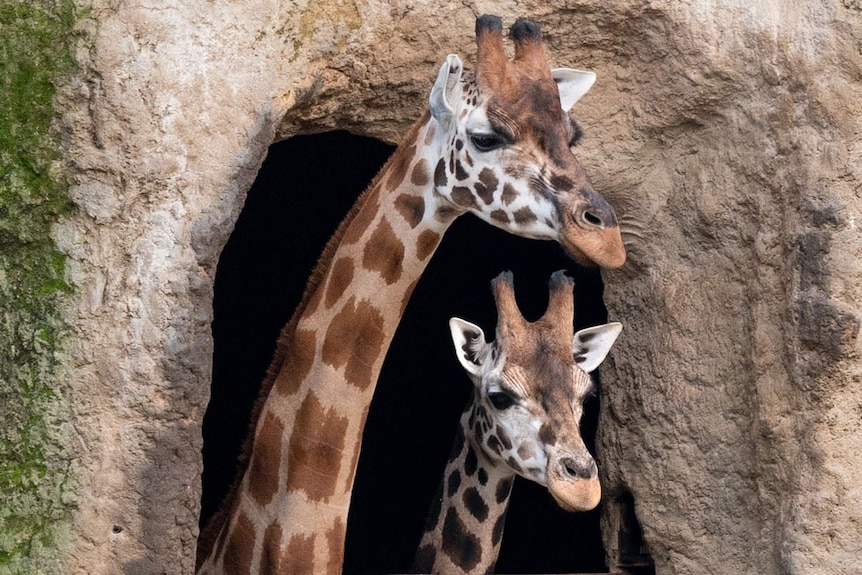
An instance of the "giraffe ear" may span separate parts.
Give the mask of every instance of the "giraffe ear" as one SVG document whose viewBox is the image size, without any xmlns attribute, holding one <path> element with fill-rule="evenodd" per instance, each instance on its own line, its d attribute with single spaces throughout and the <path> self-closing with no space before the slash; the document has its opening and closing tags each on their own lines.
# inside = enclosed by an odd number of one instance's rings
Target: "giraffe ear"
<svg viewBox="0 0 862 575">
<path fill-rule="evenodd" d="M 567 68 L 556 68 L 551 71 L 553 78 L 557 84 L 559 92 L 561 104 L 563 111 L 567 113 L 580 98 L 589 91 L 596 79 L 596 73 L 589 71 L 584 71 Z"/>
<path fill-rule="evenodd" d="M 576 364 L 584 371 L 589 373 L 596 369 L 605 358 L 622 330 L 622 323 L 614 322 L 581 330 L 574 335 L 574 342 L 573 353 Z"/>
<path fill-rule="evenodd" d="M 461 59 L 456 54 L 449 54 L 441 66 L 429 97 L 429 105 L 432 116 L 442 124 L 452 117 L 453 111 L 452 103 L 456 96 L 456 92 L 460 87 L 460 83 L 463 67 Z"/>
<path fill-rule="evenodd" d="M 456 317 L 452 317 L 449 322 L 451 334 L 457 358 L 466 371 L 472 375 L 478 375 L 487 354 L 487 344 L 484 333 L 481 328 L 471 323 Z"/>
</svg>

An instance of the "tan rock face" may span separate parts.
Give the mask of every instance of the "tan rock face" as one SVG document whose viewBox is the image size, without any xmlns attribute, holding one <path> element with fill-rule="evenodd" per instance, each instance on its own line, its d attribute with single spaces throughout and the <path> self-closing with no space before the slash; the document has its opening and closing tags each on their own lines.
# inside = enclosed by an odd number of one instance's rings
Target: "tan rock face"
<svg viewBox="0 0 862 575">
<path fill-rule="evenodd" d="M 77 334 L 70 391 L 80 443 L 79 501 L 69 572 L 189 573 L 193 570 L 199 496 L 200 424 L 207 400 L 211 354 L 211 293 L 215 264 L 270 142 L 290 135 L 339 128 L 393 141 L 418 116 L 439 63 L 449 51 L 471 58 L 474 10 L 541 21 L 555 63 L 594 69 L 600 80 L 576 110 L 587 135 L 579 155 L 597 187 L 616 205 L 628 230 L 629 262 L 622 270 L 605 274 L 607 308 L 626 328 L 604 370 L 599 455 L 606 497 L 606 541 L 615 560 L 616 497 L 630 491 L 658 573 L 852 573 L 862 552 L 862 454 L 859 327 L 862 302 L 862 137 L 862 14 L 854 2 L 765 2 L 721 5 L 711 2 L 517 2 L 491 3 L 273 2 L 174 2 L 167 6 L 96 2 L 91 18 L 81 23 L 80 76 L 59 98 L 79 213 L 56 232 L 73 261 L 72 274 L 81 299 L 70 317 Z"/>
</svg>

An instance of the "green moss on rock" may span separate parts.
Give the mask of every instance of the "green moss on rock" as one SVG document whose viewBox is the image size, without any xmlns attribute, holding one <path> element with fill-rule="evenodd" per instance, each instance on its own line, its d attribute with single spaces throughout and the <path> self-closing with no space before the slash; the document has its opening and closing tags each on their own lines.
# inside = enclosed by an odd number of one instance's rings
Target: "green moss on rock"
<svg viewBox="0 0 862 575">
<path fill-rule="evenodd" d="M 62 562 L 61 541 L 68 539 L 68 522 L 74 498 L 70 495 L 72 452 L 69 441 L 68 407 L 63 399 L 64 386 L 60 356 L 67 330 L 60 311 L 71 289 L 64 280 L 65 260 L 50 237 L 50 226 L 71 211 L 66 185 L 57 166 L 62 155 L 58 136 L 52 131 L 55 85 L 72 71 L 71 49 L 76 12 L 73 2 L 58 0 L 0 0 L 0 423 L 0 573 L 50 572 Z"/>
</svg>

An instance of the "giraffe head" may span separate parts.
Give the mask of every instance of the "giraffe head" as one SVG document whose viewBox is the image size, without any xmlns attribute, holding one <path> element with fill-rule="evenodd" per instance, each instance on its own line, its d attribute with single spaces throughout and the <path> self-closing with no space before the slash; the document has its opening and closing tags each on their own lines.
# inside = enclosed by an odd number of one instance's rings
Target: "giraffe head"
<svg viewBox="0 0 862 575">
<path fill-rule="evenodd" d="M 579 427 L 583 402 L 593 388 L 589 373 L 602 362 L 622 329 L 621 323 L 612 323 L 573 332 L 573 282 L 560 271 L 551 277 L 549 306 L 543 317 L 532 324 L 523 318 L 515 300 L 511 273 L 505 271 L 492 282 L 498 313 L 496 340 L 488 343 L 480 327 L 458 318 L 450 319 L 450 327 L 458 359 L 474 383 L 474 395 L 469 422 L 476 448 L 492 465 L 509 467 L 513 472 L 547 487 L 557 502 L 567 510 L 590 510 L 598 504 L 601 494 L 596 464 L 583 442 Z"/>
<path fill-rule="evenodd" d="M 494 16 L 482 16 L 476 21 L 477 61 L 475 74 L 465 73 L 458 55 L 449 55 L 441 67 L 429 99 L 431 114 L 441 128 L 436 140 L 442 145 L 437 161 L 434 180 L 436 190 L 452 204 L 457 212 L 470 211 L 491 224 L 521 236 L 537 239 L 557 240 L 577 261 L 618 268 L 625 262 L 625 251 L 615 213 L 606 200 L 594 190 L 586 174 L 571 150 L 582 132 L 567 114 L 575 102 L 589 90 L 595 80 L 595 73 L 563 68 L 549 70 L 539 26 L 531 21 L 519 20 L 509 30 L 515 49 L 514 59 L 509 61 L 504 52 L 501 19 Z"/>
</svg>

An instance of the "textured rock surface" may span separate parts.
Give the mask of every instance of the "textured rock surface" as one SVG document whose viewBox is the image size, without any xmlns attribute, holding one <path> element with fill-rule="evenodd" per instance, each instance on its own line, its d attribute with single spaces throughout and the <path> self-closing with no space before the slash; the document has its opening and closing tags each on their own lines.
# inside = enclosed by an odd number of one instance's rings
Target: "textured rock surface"
<svg viewBox="0 0 862 575">
<path fill-rule="evenodd" d="M 858 2 L 764 1 L 759 3 L 574 1 L 560 7 L 533 1 L 414 3 L 335 0 L 316 2 L 95 2 L 80 26 L 79 76 L 57 97 L 77 213 L 55 229 L 79 300 L 68 316 L 73 331 L 68 392 L 79 454 L 78 492 L 68 573 L 191 573 L 194 559 L 199 490 L 200 423 L 208 395 L 212 279 L 216 262 L 268 145 L 276 138 L 337 127 L 392 140 L 418 115 L 439 62 L 449 51 L 471 56 L 474 14 L 528 15 L 542 22 L 555 61 L 595 69 L 601 79 L 577 111 L 587 133 L 580 156 L 598 186 L 639 229 L 624 270 L 605 275 L 609 314 L 628 326 L 605 372 L 599 454 L 608 498 L 607 525 L 614 525 L 614 496 L 630 490 L 659 573 L 851 573 L 862 550 L 862 481 L 859 328 L 862 285 L 862 240 L 856 228 L 861 216 L 862 16 Z M 607 529 L 610 553 L 615 553 L 613 528 Z"/>
</svg>

